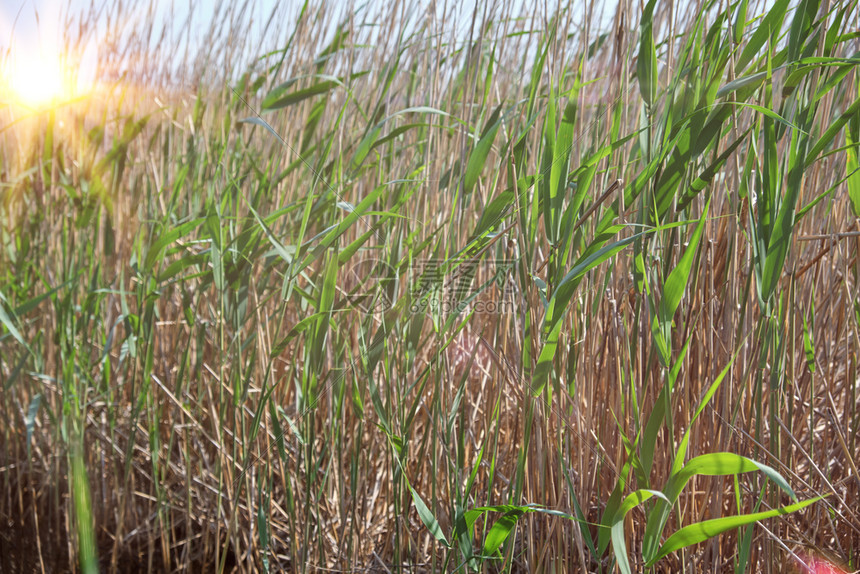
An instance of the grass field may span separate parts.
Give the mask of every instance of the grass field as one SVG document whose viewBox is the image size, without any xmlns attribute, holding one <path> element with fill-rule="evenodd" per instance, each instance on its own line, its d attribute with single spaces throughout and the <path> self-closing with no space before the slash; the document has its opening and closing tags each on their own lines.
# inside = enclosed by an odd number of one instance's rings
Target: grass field
<svg viewBox="0 0 860 574">
<path fill-rule="evenodd" d="M 90 41 L 100 45 L 94 83 L 83 92 L 59 94 L 38 105 L 8 80 L 0 108 L 0 572 L 512 571 L 557 572 L 819 572 L 860 570 L 860 374 L 860 73 L 860 11 L 857 0 L 746 0 L 549 5 L 489 3 L 477 7 L 397 0 L 353 5 L 284 3 L 260 20 L 253 3 L 221 4 L 198 49 L 182 23 L 146 6 L 115 2 L 71 18 L 61 27 L 67 70 Z"/>
</svg>

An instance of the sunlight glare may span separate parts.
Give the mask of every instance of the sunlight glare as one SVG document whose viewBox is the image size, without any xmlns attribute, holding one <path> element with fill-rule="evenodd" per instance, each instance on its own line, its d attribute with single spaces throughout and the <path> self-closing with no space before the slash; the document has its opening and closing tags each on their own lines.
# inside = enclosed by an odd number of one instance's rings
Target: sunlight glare
<svg viewBox="0 0 860 574">
<path fill-rule="evenodd" d="M 28 57 L 19 52 L 10 67 L 6 81 L 10 92 L 14 97 L 16 103 L 25 107 L 34 108 L 44 107 L 72 97 L 72 86 L 59 54 L 42 54 Z"/>
</svg>

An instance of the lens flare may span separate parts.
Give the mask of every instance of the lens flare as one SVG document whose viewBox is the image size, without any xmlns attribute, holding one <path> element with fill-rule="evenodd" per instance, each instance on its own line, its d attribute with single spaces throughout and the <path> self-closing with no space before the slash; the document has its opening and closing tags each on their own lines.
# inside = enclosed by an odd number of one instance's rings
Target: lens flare
<svg viewBox="0 0 860 574">
<path fill-rule="evenodd" d="M 835 565 L 824 559 L 819 557 L 808 555 L 803 555 L 801 558 L 801 568 L 802 572 L 812 574 L 846 574 L 845 571 Z"/>
<path fill-rule="evenodd" d="M 45 107 L 72 96 L 71 84 L 68 78 L 68 71 L 64 68 L 62 60 L 59 54 L 49 54 L 28 55 L 18 52 L 6 71 L 4 80 L 7 85 L 8 91 L 13 97 L 15 103 L 25 107 L 34 108 Z"/>
</svg>

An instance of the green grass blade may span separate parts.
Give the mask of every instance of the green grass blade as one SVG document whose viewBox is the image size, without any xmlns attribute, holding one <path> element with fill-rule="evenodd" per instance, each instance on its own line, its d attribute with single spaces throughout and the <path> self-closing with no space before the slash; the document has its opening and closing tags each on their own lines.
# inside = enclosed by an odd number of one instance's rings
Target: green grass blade
<svg viewBox="0 0 860 574">
<path fill-rule="evenodd" d="M 687 247 L 674 268 L 670 273 L 664 284 L 659 310 L 652 323 L 652 329 L 659 353 L 659 357 L 664 367 L 669 368 L 671 361 L 671 330 L 673 318 L 689 282 L 692 268 L 703 232 L 710 204 L 709 198 L 702 215 L 691 237 Z"/>
<path fill-rule="evenodd" d="M 659 491 L 646 489 L 640 489 L 628 495 L 620 505 L 612 520 L 611 527 L 611 536 L 613 551 L 618 566 L 623 574 L 631 574 L 631 570 L 629 562 L 624 534 L 624 519 L 629 511 L 655 496 L 668 502 L 664 494 Z"/>
<path fill-rule="evenodd" d="M 735 63 L 735 72 L 740 73 L 746 68 L 756 55 L 767 42 L 778 34 L 781 29 L 784 17 L 789 5 L 789 0 L 776 0 L 767 14 L 756 27 L 754 32 Z"/>
<path fill-rule="evenodd" d="M 661 547 L 659 552 L 652 560 L 648 561 L 647 566 L 651 566 L 666 555 L 681 549 L 714 537 L 726 531 L 773 517 L 793 513 L 819 501 L 823 497 L 816 497 L 811 499 L 768 511 L 744 515 L 718 518 L 693 524 L 685 527 L 672 534 Z"/>
<path fill-rule="evenodd" d="M 521 509 L 514 509 L 507 512 L 495 522 L 486 536 L 483 550 L 483 554 L 491 556 L 494 555 L 509 536 L 515 527 L 518 520 L 524 513 Z"/>
<path fill-rule="evenodd" d="M 501 108 L 499 107 L 489 119 L 485 132 L 475 146 L 470 155 L 466 165 L 464 184 L 464 193 L 471 193 L 477 183 L 493 145 L 497 133 L 501 125 L 501 119 L 499 119 L 499 113 Z"/>
<path fill-rule="evenodd" d="M 281 109 L 301 102 L 309 98 L 326 93 L 338 86 L 343 86 L 343 82 L 335 79 L 330 79 L 313 84 L 306 88 L 287 93 L 285 93 L 292 84 L 288 83 L 277 87 L 265 97 L 262 103 L 262 111 L 271 111 Z"/>
<path fill-rule="evenodd" d="M 658 88 L 658 76 L 656 50 L 653 35 L 653 14 L 656 0 L 649 0 L 644 9 L 641 18 L 639 48 L 637 64 L 637 76 L 641 97 L 649 108 L 655 103 Z"/>
<path fill-rule="evenodd" d="M 858 146 L 860 146 L 860 110 L 850 118 L 848 127 L 846 130 L 846 165 L 847 179 L 846 184 L 848 188 L 848 192 L 851 205 L 855 217 L 860 217 L 860 161 L 858 161 Z"/>
</svg>

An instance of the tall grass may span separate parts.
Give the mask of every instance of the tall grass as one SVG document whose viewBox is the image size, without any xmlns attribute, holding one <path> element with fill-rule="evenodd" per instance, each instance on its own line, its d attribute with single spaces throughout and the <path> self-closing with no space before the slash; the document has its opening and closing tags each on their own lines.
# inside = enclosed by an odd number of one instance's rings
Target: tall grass
<svg viewBox="0 0 860 574">
<path fill-rule="evenodd" d="M 268 16 L 252 4 L 221 4 L 199 52 L 181 25 L 119 2 L 66 21 L 66 47 L 73 53 L 95 37 L 115 40 L 99 56 L 98 84 L 90 97 L 36 111 L 11 103 L 0 110 L 0 377 L 3 387 L 0 457 L 0 570 L 412 571 L 799 571 L 812 555 L 857 570 L 860 550 L 857 365 L 860 348 L 860 176 L 857 158 L 860 123 L 858 2 L 651 2 L 530 8 L 498 2 L 473 8 L 396 1 L 349 7 L 284 4 Z"/>
</svg>

